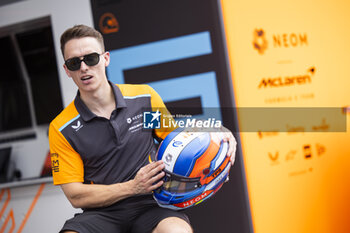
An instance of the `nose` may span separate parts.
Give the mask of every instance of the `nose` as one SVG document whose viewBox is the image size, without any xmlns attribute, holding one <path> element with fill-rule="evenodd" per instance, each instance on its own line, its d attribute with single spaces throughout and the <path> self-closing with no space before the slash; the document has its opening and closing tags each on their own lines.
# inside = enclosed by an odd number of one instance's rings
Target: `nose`
<svg viewBox="0 0 350 233">
<path fill-rule="evenodd" d="M 88 65 L 86 65 L 84 61 L 81 61 L 81 63 L 80 70 L 83 71 L 87 71 L 88 69 Z"/>
</svg>

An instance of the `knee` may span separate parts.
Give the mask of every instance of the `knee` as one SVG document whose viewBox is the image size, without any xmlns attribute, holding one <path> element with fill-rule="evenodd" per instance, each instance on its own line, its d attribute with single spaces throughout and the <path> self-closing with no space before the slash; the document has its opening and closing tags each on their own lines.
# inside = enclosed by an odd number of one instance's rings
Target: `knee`
<svg viewBox="0 0 350 233">
<path fill-rule="evenodd" d="M 165 230 L 163 229 L 157 229 L 157 228 L 151 233 L 193 233 L 193 232 L 190 226 L 186 227 L 178 226 L 172 226 Z"/>
<path fill-rule="evenodd" d="M 157 226 L 152 233 L 193 233 L 192 226 L 191 228 L 190 224 L 183 220 L 179 218 L 171 217 L 172 218 L 167 218 L 161 221 Z"/>
<path fill-rule="evenodd" d="M 167 229 L 166 233 L 193 233 L 192 229 L 187 223 L 187 226 L 182 226 L 176 225 L 176 226 L 174 225 L 172 226 L 168 229 Z"/>
</svg>

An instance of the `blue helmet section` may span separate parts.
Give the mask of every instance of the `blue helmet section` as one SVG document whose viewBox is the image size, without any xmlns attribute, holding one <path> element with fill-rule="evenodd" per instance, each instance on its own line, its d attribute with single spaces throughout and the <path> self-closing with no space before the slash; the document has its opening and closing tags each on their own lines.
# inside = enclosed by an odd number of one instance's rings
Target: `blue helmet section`
<svg viewBox="0 0 350 233">
<path fill-rule="evenodd" d="M 203 134 L 196 138 L 182 150 L 181 154 L 178 158 L 174 167 L 173 172 L 173 173 L 184 176 L 189 176 L 193 169 L 193 167 L 197 159 L 206 151 L 209 146 L 211 138 L 210 137 L 209 133 L 205 133 L 207 134 Z"/>
<path fill-rule="evenodd" d="M 156 157 L 158 161 L 161 160 L 165 150 L 169 144 L 182 130 L 179 128 L 176 129 L 168 134 L 167 136 L 162 142 L 158 150 L 157 157 Z"/>
</svg>

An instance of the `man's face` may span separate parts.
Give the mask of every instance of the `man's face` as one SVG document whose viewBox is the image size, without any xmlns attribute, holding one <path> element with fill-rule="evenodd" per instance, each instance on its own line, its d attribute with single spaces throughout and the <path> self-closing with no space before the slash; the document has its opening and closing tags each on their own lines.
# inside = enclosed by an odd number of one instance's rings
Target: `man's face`
<svg viewBox="0 0 350 233">
<path fill-rule="evenodd" d="M 92 53 L 96 53 L 100 54 L 99 58 L 99 62 L 95 65 L 89 67 L 83 60 L 80 64 L 80 69 L 73 71 L 69 70 L 64 63 L 64 68 L 68 76 L 71 77 L 81 92 L 92 92 L 98 89 L 102 84 L 106 84 L 107 82 L 105 71 L 105 67 L 107 67 L 109 63 L 109 52 L 104 53 L 99 43 L 95 38 L 91 37 L 86 37 L 82 38 L 69 40 L 65 45 L 64 52 L 64 60 L 70 59 L 76 57 L 83 59 L 84 56 Z"/>
</svg>

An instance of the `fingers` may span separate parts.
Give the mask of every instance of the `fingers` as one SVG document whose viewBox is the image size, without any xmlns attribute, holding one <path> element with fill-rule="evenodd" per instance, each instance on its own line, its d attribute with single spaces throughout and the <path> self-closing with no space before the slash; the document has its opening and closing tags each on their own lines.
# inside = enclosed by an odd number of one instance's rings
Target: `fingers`
<svg viewBox="0 0 350 233">
<path fill-rule="evenodd" d="M 149 166 L 150 168 L 151 169 L 147 172 L 149 172 L 149 176 L 153 176 L 157 174 L 164 169 L 165 165 L 164 165 L 163 161 L 159 161 L 152 163 L 146 166 L 146 167 Z"/>
<path fill-rule="evenodd" d="M 134 179 L 136 193 L 139 194 L 144 193 L 148 193 L 155 189 L 160 187 L 163 183 L 162 178 L 163 178 L 165 174 L 162 170 L 163 170 L 165 165 L 164 165 L 162 161 L 158 161 L 147 165 L 141 168 L 136 175 Z"/>
<path fill-rule="evenodd" d="M 159 169 L 162 170 L 164 167 L 163 161 L 156 161 L 158 162 L 153 162 L 147 165 L 140 169 L 143 169 L 146 173 L 158 168 Z M 160 168 L 158 167 L 162 166 L 162 168 Z"/>
<path fill-rule="evenodd" d="M 231 165 L 233 165 L 235 161 L 236 150 L 237 146 L 237 142 L 233 135 L 230 131 L 226 131 L 224 132 L 223 133 L 223 141 L 225 141 L 229 143 L 229 147 L 228 151 L 227 156 L 230 157 Z"/>
<path fill-rule="evenodd" d="M 150 184 L 152 184 L 152 185 L 148 187 L 147 192 L 150 192 L 162 186 L 164 182 L 162 179 L 166 173 L 162 172 L 160 173 L 156 176 L 152 177 L 150 180 Z"/>
<path fill-rule="evenodd" d="M 230 132 L 230 135 L 228 135 L 229 149 L 228 153 L 230 157 L 231 156 L 234 154 L 235 154 L 237 142 L 236 141 L 232 134 Z"/>
<path fill-rule="evenodd" d="M 158 161 L 149 164 L 140 169 L 141 170 L 137 173 L 145 180 L 143 181 L 147 181 L 160 172 L 164 169 L 165 165 L 164 166 L 163 161 Z"/>
</svg>

